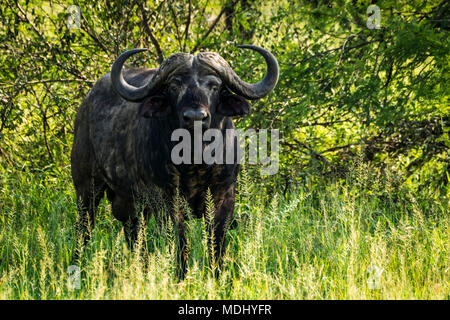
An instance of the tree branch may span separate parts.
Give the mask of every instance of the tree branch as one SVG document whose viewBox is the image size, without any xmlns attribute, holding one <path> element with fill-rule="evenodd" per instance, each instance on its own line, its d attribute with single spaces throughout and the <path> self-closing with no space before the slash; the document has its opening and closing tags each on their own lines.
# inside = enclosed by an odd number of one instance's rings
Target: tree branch
<svg viewBox="0 0 450 320">
<path fill-rule="evenodd" d="M 222 8 L 219 14 L 213 22 L 209 29 L 207 31 L 197 43 L 191 51 L 191 53 L 194 53 L 196 51 L 197 51 L 201 44 L 209 35 L 213 30 L 226 10 L 228 4 L 225 4 Z M 237 0 L 233 0 L 231 3 L 232 7 L 233 6 L 237 3 Z"/>
<path fill-rule="evenodd" d="M 191 15 L 192 7 L 191 0 L 189 0 L 188 15 L 188 17 L 186 23 L 185 32 L 183 48 L 183 53 L 186 49 L 186 44 L 188 36 L 190 24 L 191 22 Z"/>
<path fill-rule="evenodd" d="M 140 8 L 142 12 L 144 27 L 146 31 L 150 38 L 150 39 L 154 46 L 156 50 L 158 57 L 158 63 L 160 63 L 161 64 L 164 60 L 164 56 L 158 41 L 157 40 L 154 36 L 149 26 L 148 18 L 145 12 L 145 10 L 143 4 L 144 3 L 140 3 Z"/>
<path fill-rule="evenodd" d="M 20 84 L 16 83 L 12 84 L 10 83 L 0 87 L 7 88 L 14 87 L 19 85 L 23 86 L 30 85 L 38 84 L 51 83 L 59 82 L 62 83 L 79 82 L 91 84 L 94 84 L 95 82 L 94 80 L 76 79 L 47 79 L 43 80 L 38 80 L 30 81 L 23 83 Z"/>
</svg>

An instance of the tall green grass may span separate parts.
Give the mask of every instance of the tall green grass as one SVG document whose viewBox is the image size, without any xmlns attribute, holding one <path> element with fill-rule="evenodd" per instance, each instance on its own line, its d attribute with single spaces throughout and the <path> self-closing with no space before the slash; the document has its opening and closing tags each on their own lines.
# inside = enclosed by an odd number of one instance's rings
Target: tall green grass
<svg viewBox="0 0 450 320">
<path fill-rule="evenodd" d="M 57 173 L 35 173 L 0 170 L 0 299 L 450 299 L 450 242 L 448 204 L 445 200 L 424 200 L 412 194 L 405 194 L 404 198 L 381 197 L 362 192 L 361 179 L 337 183 L 321 188 L 299 187 L 283 195 L 277 193 L 268 195 L 245 174 L 241 178 L 236 208 L 237 227 L 229 231 L 223 267 L 217 280 L 209 265 L 206 245 L 208 233 L 203 220 L 190 220 L 187 227 L 191 250 L 188 272 L 185 280 L 178 282 L 175 276 L 175 244 L 172 227 L 168 225 L 159 228 L 152 217 L 143 231 L 147 244 L 146 262 L 137 254 L 129 250 L 125 242 L 121 224 L 112 217 L 109 203 L 102 201 L 91 241 L 82 254 L 80 264 L 80 289 L 68 289 L 68 279 L 73 279 L 74 273 L 68 272 L 75 243 L 74 232 L 76 204 L 68 167 Z"/>
</svg>

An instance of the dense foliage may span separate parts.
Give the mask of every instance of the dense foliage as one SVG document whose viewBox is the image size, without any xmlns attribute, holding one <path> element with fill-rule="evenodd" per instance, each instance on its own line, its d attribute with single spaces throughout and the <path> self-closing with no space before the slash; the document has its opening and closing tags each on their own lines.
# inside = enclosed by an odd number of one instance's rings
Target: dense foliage
<svg viewBox="0 0 450 320">
<path fill-rule="evenodd" d="M 268 48 L 278 57 L 281 68 L 280 82 L 273 94 L 255 103 L 251 117 L 238 120 L 241 127 L 281 129 L 281 173 L 270 180 L 286 187 L 303 181 L 316 183 L 330 178 L 338 179 L 346 175 L 355 159 L 361 157 L 371 164 L 371 171 L 377 178 L 388 174 L 396 181 L 396 188 L 406 187 L 437 196 L 448 193 L 449 167 L 449 113 L 448 92 L 449 74 L 448 1 L 375 1 L 381 10 L 379 29 L 368 27 L 370 1 L 301 1 L 297 0 L 269 1 L 236 0 L 132 1 L 78 1 L 81 17 L 79 28 L 67 28 L 73 13 L 68 14 L 66 2 L 33 0 L 22 1 L 6 0 L 1 3 L 0 37 L 2 54 L 0 58 L 0 161 L 9 167 L 57 169 L 68 164 L 68 156 L 71 145 L 74 114 L 88 90 L 101 75 L 108 72 L 112 61 L 123 50 L 136 47 L 148 47 L 150 51 L 134 60 L 137 66 L 155 66 L 173 52 L 208 50 L 221 53 L 246 80 L 256 81 L 262 75 L 261 58 L 247 51 L 237 50 L 236 44 L 253 43 Z"/>
</svg>

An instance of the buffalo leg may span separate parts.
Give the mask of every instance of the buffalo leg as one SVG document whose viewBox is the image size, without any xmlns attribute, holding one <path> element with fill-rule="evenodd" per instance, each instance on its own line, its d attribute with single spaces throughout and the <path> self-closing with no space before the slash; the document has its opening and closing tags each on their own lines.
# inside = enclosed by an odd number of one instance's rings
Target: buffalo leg
<svg viewBox="0 0 450 320">
<path fill-rule="evenodd" d="M 124 229 L 125 237 L 128 244 L 131 250 L 134 250 L 136 242 L 139 236 L 139 232 L 144 228 L 145 222 L 150 215 L 148 210 L 144 210 L 144 216 L 142 220 L 135 207 L 134 201 L 130 198 L 126 198 L 118 196 L 115 196 L 111 199 L 112 203 L 112 213 L 118 220 L 122 222 Z M 141 239 L 142 241 L 142 251 L 145 251 L 146 247 L 146 243 L 145 239 Z"/>
<path fill-rule="evenodd" d="M 176 275 L 179 280 L 183 280 L 185 277 L 187 269 L 187 265 L 189 257 L 189 247 L 186 234 L 184 218 L 180 219 L 172 218 L 172 221 L 174 225 L 177 242 L 176 254 L 177 266 Z"/>
<path fill-rule="evenodd" d="M 134 205 L 132 199 L 127 199 L 119 196 L 115 196 L 111 199 L 112 203 L 112 215 L 122 222 L 124 229 L 125 237 L 129 247 L 133 250 L 136 239 L 137 241 L 138 231 L 138 219 Z"/>
<path fill-rule="evenodd" d="M 216 276 L 218 271 L 219 271 L 223 261 L 224 247 L 225 240 L 227 231 L 233 217 L 234 212 L 235 198 L 235 194 L 234 187 L 231 187 L 225 195 L 225 197 L 217 201 L 216 202 L 216 208 L 214 217 L 213 221 L 214 243 L 209 242 L 209 248 L 210 252 L 214 251 L 215 255 L 215 261 L 214 262 L 217 267 Z M 210 247 L 213 245 L 214 246 L 214 250 Z M 210 228 L 212 226 L 207 226 Z"/>
<path fill-rule="evenodd" d="M 77 243 L 74 256 L 74 262 L 78 260 L 81 249 L 80 245 L 85 248 L 90 238 L 95 225 L 95 218 L 99 203 L 104 194 L 105 186 L 103 182 L 97 181 L 94 179 L 90 179 L 90 182 L 82 185 L 76 185 L 77 200 L 78 216 L 76 224 L 76 231 Z"/>
</svg>

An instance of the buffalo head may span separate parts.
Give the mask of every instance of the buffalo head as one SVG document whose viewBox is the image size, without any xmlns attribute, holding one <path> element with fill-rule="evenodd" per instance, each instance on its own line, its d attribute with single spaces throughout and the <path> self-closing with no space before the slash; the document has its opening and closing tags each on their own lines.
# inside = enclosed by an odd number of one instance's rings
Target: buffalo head
<svg viewBox="0 0 450 320">
<path fill-rule="evenodd" d="M 248 114 L 250 106 L 246 99 L 252 100 L 262 98 L 272 91 L 278 81 L 279 69 L 276 58 L 267 50 L 253 45 L 243 45 L 238 47 L 251 49 L 262 55 L 267 65 L 267 71 L 265 77 L 259 82 L 253 84 L 242 81 L 229 65 L 220 55 L 210 52 L 204 52 L 194 55 L 183 53 L 177 53 L 164 60 L 147 83 L 139 87 L 132 86 L 126 82 L 122 74 L 122 67 L 127 58 L 146 49 L 134 49 L 125 52 L 117 58 L 112 67 L 111 78 L 114 89 L 125 100 L 135 102 L 141 102 L 140 113 L 143 117 L 172 117 L 178 127 L 187 128 L 192 128 L 195 121 L 201 121 L 204 128 L 215 127 L 226 116 L 238 116 Z"/>
</svg>

